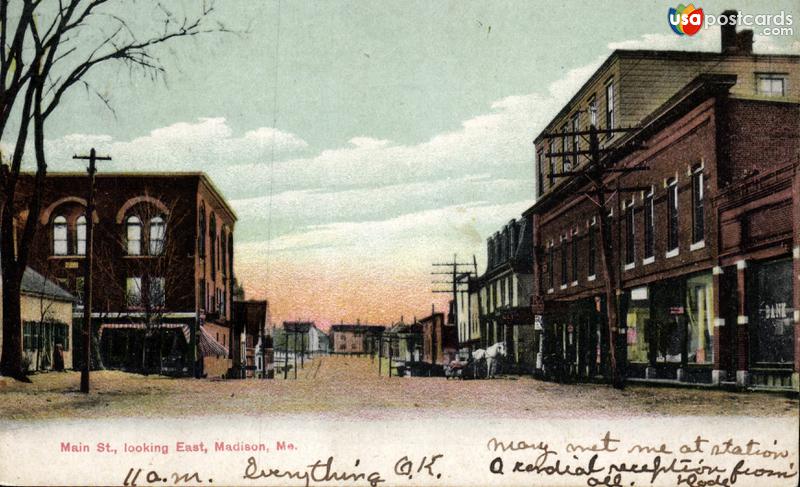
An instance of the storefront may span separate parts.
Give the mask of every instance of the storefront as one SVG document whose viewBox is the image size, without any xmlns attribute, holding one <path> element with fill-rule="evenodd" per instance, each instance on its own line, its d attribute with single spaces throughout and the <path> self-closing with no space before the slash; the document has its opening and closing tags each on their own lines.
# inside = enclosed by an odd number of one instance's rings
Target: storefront
<svg viewBox="0 0 800 487">
<path fill-rule="evenodd" d="M 756 262 L 749 266 L 748 292 L 749 354 L 751 383 L 755 385 L 785 387 L 791 387 L 791 377 L 794 360 L 793 287 L 793 277 L 792 261 L 789 257 L 770 261 Z"/>
<path fill-rule="evenodd" d="M 625 292 L 626 340 L 627 345 L 628 373 L 630 377 L 710 383 L 713 363 L 713 346 L 715 313 L 713 303 L 713 281 L 711 271 L 664 281 L 630 289 Z"/>
<path fill-rule="evenodd" d="M 560 381 L 572 380 L 583 381 L 592 381 L 608 375 L 608 330 L 606 326 L 604 300 L 599 297 L 591 297 L 575 301 L 554 303 L 549 305 L 550 309 L 544 317 L 542 352 L 542 365 L 545 376 Z"/>
</svg>

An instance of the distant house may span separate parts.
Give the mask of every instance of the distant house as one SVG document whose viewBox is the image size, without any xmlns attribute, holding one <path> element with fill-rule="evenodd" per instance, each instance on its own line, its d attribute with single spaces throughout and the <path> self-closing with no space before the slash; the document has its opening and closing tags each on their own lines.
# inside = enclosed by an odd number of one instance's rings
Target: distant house
<svg viewBox="0 0 800 487">
<path fill-rule="evenodd" d="M 257 357 L 257 350 L 263 336 L 266 332 L 265 325 L 269 319 L 269 309 L 267 300 L 233 301 L 233 315 L 231 347 L 232 369 L 229 377 L 253 377 L 256 370 L 260 368 L 257 363 L 258 359 L 263 359 L 263 357 Z"/>
<path fill-rule="evenodd" d="M 55 283 L 29 267 L 25 271 L 22 278 L 20 302 L 21 308 L 23 355 L 23 364 L 28 371 L 50 370 L 55 367 L 55 348 L 60 345 L 63 352 L 64 368 L 73 368 L 71 337 L 72 333 L 72 314 L 75 297 Z M 0 327 L 0 347 L 2 344 L 2 327 Z M 0 300 L 0 321 L 2 318 L 2 304 Z"/>
<path fill-rule="evenodd" d="M 422 326 L 418 323 L 408 324 L 400 322 L 395 324 L 383 334 L 384 341 L 384 345 L 382 353 L 384 356 L 391 357 L 394 362 L 416 363 L 421 361 L 422 339 Z"/>
<path fill-rule="evenodd" d="M 385 330 L 385 327 L 380 325 L 366 325 L 358 324 L 344 324 L 334 325 L 331 327 L 332 343 L 332 353 L 343 354 L 368 354 L 377 353 L 378 349 L 378 341 Z"/>
<path fill-rule="evenodd" d="M 444 314 L 440 312 L 434 312 L 429 316 L 419 320 L 422 330 L 422 361 L 428 364 L 433 368 L 437 368 L 447 364 L 454 359 L 457 353 L 458 345 L 458 338 L 456 326 L 452 324 L 446 324 Z"/>
<path fill-rule="evenodd" d="M 328 354 L 330 351 L 330 337 L 321 330 L 312 322 L 308 332 L 308 351 L 311 355 Z"/>
</svg>

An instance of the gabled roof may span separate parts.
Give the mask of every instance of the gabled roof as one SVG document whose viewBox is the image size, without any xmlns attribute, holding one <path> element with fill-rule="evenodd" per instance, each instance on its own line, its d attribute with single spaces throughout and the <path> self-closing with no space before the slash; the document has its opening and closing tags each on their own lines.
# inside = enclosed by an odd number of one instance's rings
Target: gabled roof
<svg viewBox="0 0 800 487">
<path fill-rule="evenodd" d="M 24 271 L 21 283 L 21 292 L 24 294 L 47 298 L 59 301 L 73 302 L 77 299 L 72 294 L 65 290 L 57 284 L 50 280 L 28 266 Z"/>
</svg>

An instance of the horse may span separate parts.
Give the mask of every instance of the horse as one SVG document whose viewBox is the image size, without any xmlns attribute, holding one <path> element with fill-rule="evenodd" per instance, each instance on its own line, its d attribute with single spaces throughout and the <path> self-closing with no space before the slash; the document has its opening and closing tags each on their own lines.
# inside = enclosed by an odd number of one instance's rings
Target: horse
<svg viewBox="0 0 800 487">
<path fill-rule="evenodd" d="M 485 349 L 477 349 L 472 354 L 472 358 L 476 364 L 480 361 L 486 359 L 486 378 L 493 378 L 496 372 L 497 366 L 497 362 L 501 356 L 506 357 L 506 347 L 505 342 L 500 341 Z"/>
</svg>

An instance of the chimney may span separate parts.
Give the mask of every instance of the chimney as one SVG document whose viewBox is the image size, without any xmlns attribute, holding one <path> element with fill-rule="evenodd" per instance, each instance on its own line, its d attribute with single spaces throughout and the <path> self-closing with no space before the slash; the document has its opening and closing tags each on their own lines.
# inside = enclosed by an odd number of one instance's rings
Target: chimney
<svg viewBox="0 0 800 487">
<path fill-rule="evenodd" d="M 724 54 L 735 54 L 738 50 L 736 28 L 738 13 L 736 10 L 725 10 L 721 15 L 719 20 L 721 32 L 721 52 Z"/>
<path fill-rule="evenodd" d="M 752 54 L 753 50 L 753 40 L 754 34 L 753 30 L 749 29 L 738 32 L 736 36 L 738 53 L 741 54 Z"/>
</svg>

